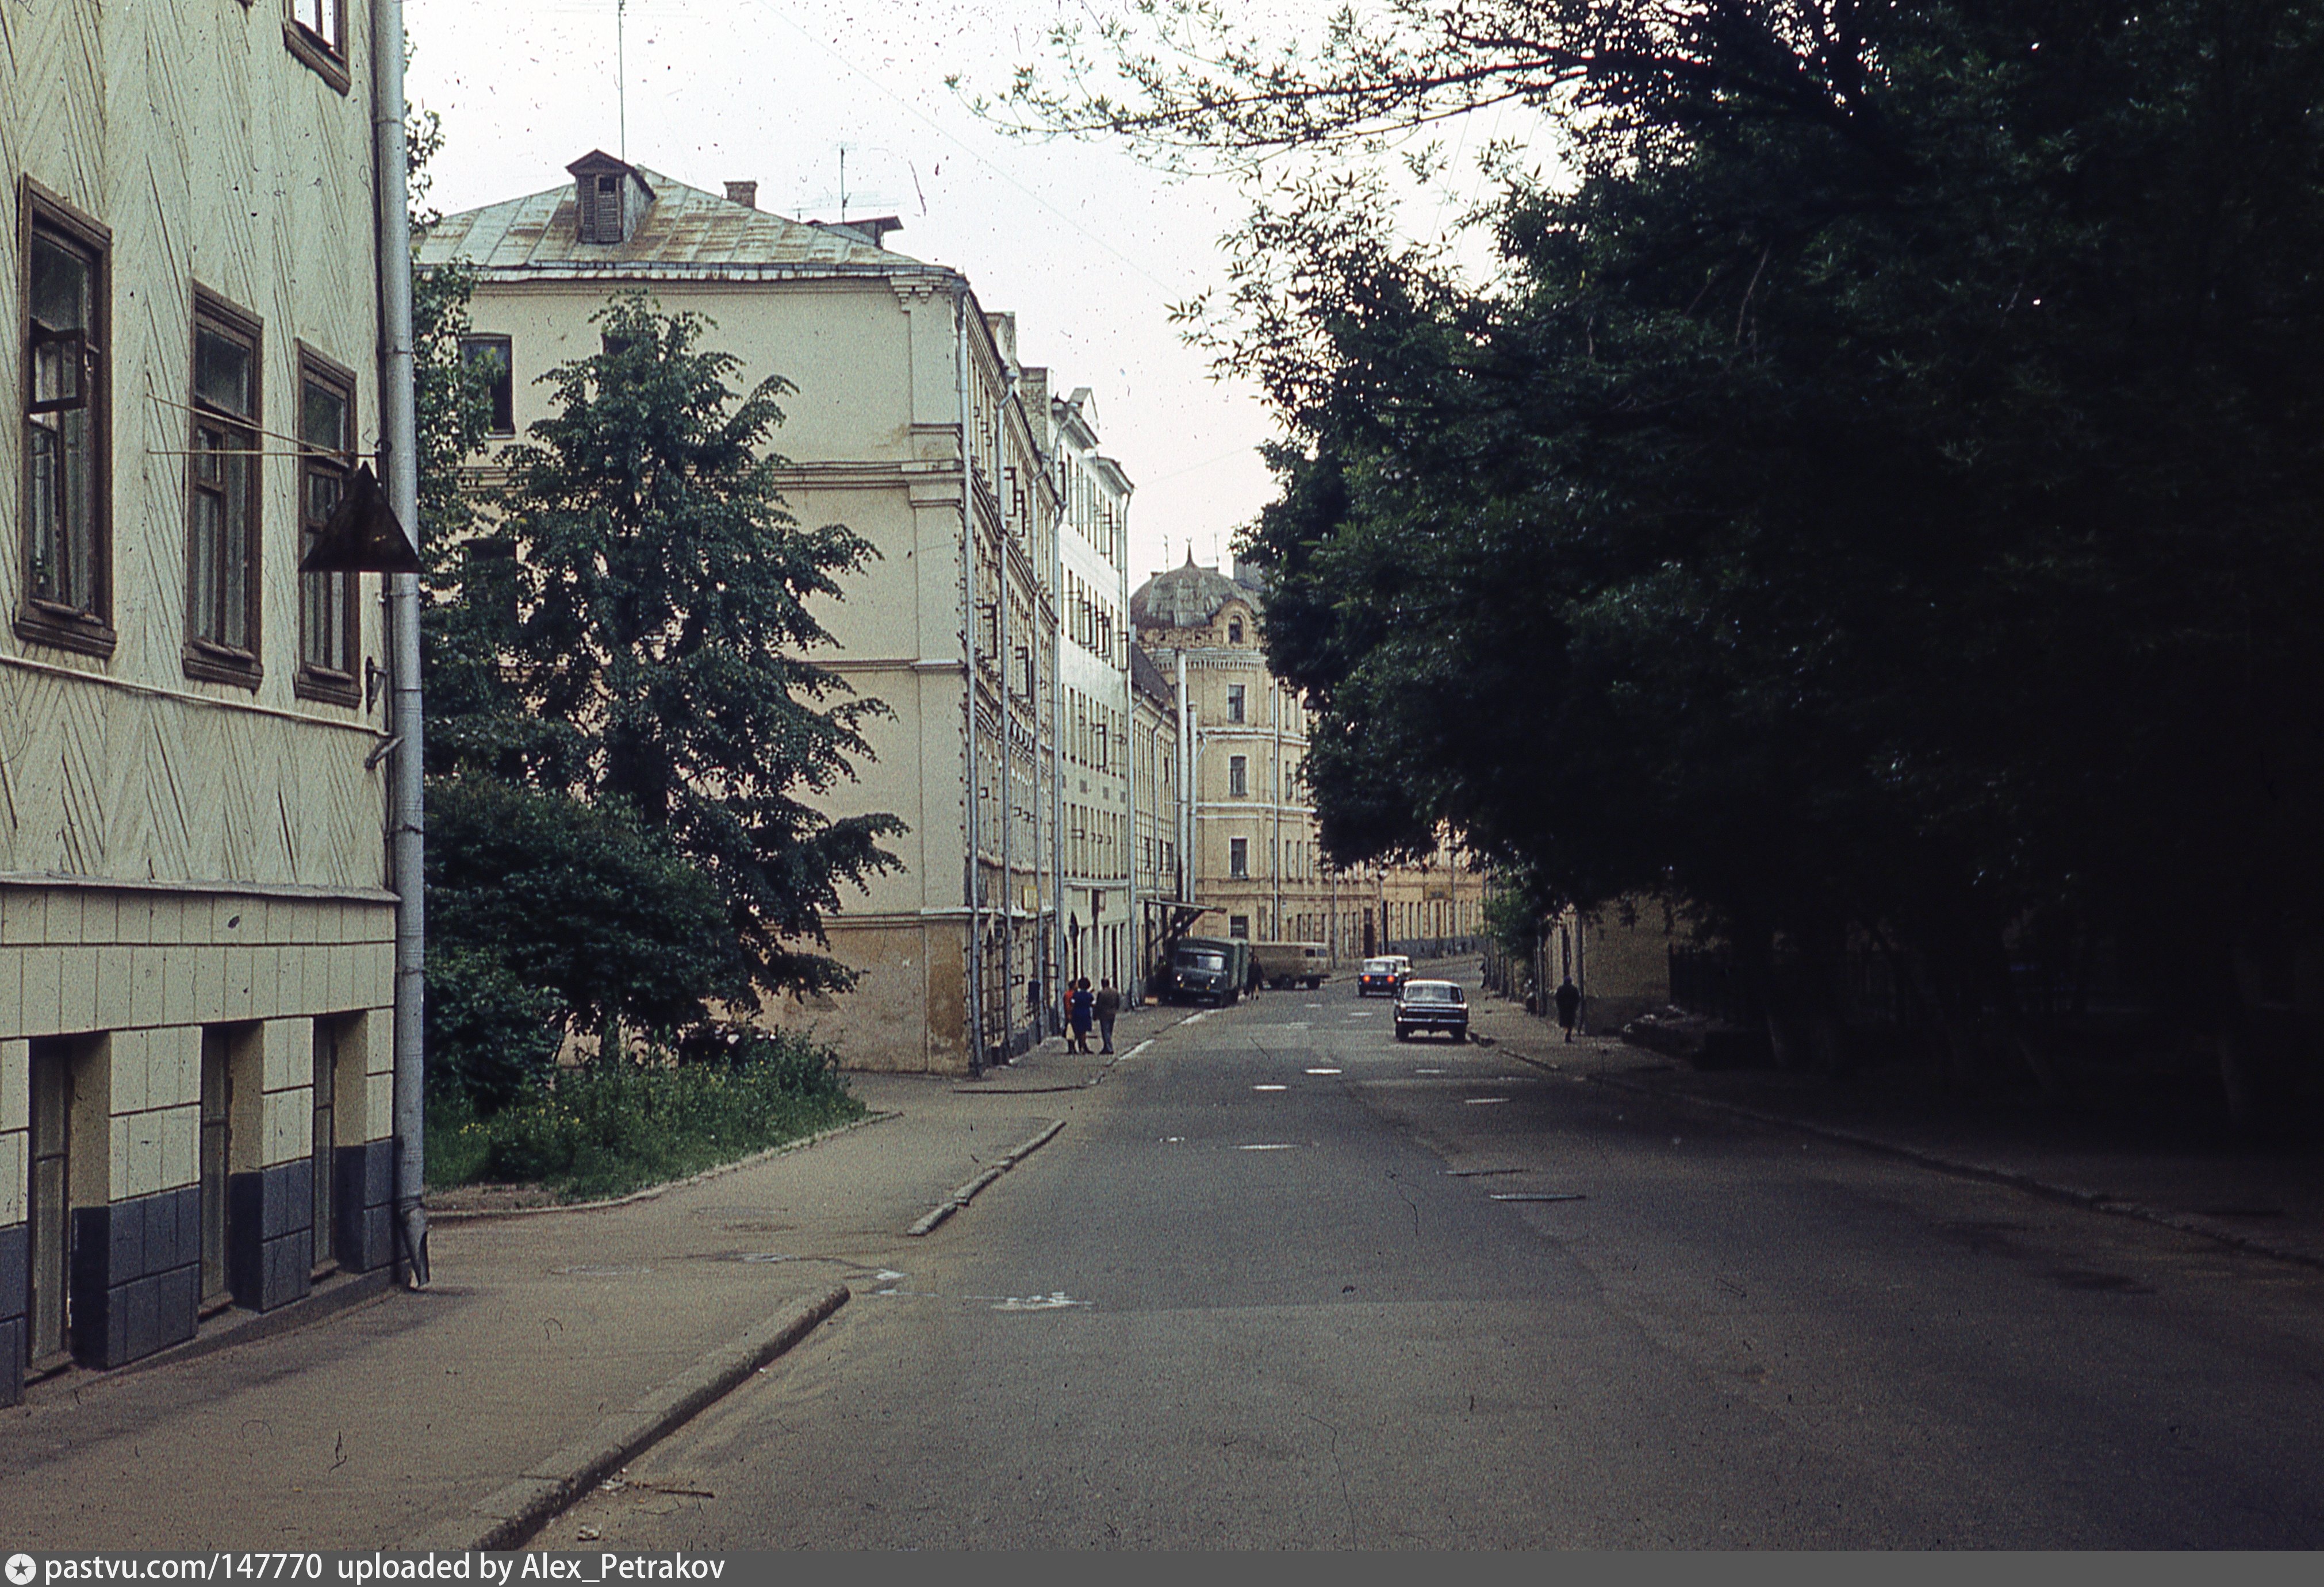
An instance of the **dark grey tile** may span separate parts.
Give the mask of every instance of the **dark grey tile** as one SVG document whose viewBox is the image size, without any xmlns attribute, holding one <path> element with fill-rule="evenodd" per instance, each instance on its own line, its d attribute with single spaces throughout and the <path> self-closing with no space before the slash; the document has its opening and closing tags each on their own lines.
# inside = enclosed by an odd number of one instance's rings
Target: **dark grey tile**
<svg viewBox="0 0 2324 1587">
<path fill-rule="evenodd" d="M 18 1224 L 0 1229 L 0 1319 L 21 1317 L 25 1315 L 27 1302 L 29 1233 L 27 1225 Z"/>
</svg>

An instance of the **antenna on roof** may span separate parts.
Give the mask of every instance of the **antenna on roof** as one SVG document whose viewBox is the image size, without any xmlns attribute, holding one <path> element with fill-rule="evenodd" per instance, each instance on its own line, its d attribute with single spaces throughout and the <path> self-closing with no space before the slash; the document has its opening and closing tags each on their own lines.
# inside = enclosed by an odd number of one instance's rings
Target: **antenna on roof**
<svg viewBox="0 0 2324 1587">
<path fill-rule="evenodd" d="M 839 174 L 838 195 L 838 213 L 840 224 L 844 224 L 846 219 L 847 199 L 846 173 L 846 146 L 843 143 L 837 145 Z"/>
<path fill-rule="evenodd" d="M 626 136 L 625 47 L 623 22 L 627 0 L 616 0 L 618 145 L 621 158 L 627 164 Z"/>
</svg>

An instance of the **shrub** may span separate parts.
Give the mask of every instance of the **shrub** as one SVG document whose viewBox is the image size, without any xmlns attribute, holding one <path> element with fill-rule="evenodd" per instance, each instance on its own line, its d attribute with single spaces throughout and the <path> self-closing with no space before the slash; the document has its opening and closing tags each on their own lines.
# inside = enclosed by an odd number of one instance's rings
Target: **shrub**
<svg viewBox="0 0 2324 1587">
<path fill-rule="evenodd" d="M 466 1167 L 466 1180 L 541 1183 L 570 1200 L 613 1196 L 671 1180 L 862 1115 L 865 1107 L 850 1092 L 830 1050 L 790 1034 L 753 1033 L 719 1062 L 635 1062 L 609 1057 L 556 1074 L 493 1115 L 455 1122 L 456 1109 L 446 1110 L 444 1161 Z"/>
</svg>

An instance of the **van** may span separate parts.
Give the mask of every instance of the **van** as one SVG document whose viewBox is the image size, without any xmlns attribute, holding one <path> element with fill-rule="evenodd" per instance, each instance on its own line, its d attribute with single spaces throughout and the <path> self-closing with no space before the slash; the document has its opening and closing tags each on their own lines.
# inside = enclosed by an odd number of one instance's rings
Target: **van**
<svg viewBox="0 0 2324 1587">
<path fill-rule="evenodd" d="M 1159 996 L 1173 1002 L 1204 1000 L 1222 1006 L 1238 1001 L 1248 980 L 1250 965 L 1250 944 L 1242 940 L 1187 938 L 1174 945 L 1157 977 Z"/>
<path fill-rule="evenodd" d="M 1251 944 L 1252 956 L 1267 986 L 1282 988 L 1302 984 L 1310 988 L 1319 987 L 1330 969 L 1328 949 L 1322 943 L 1262 941 Z"/>
</svg>

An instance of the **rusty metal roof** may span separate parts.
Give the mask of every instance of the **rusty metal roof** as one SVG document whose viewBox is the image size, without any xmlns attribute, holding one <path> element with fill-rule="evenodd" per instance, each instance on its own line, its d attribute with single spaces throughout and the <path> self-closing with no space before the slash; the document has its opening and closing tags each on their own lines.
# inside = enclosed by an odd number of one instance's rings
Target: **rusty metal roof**
<svg viewBox="0 0 2324 1587">
<path fill-rule="evenodd" d="M 1255 571 L 1239 568 L 1232 577 L 1214 567 L 1195 565 L 1190 553 L 1185 565 L 1153 576 L 1131 595 L 1130 610 L 1134 624 L 1139 628 L 1189 628 L 1207 626 L 1229 601 L 1240 599 L 1256 609 L 1261 604 L 1263 587 Z"/>
<path fill-rule="evenodd" d="M 878 246 L 844 232 L 752 208 L 637 166 L 635 171 L 653 196 L 631 235 L 620 243 L 581 243 L 577 235 L 578 200 L 573 183 L 492 206 L 444 216 L 419 237 L 415 252 L 421 266 L 462 262 L 493 276 L 697 275 L 724 278 L 769 274 L 954 273 Z"/>
</svg>

